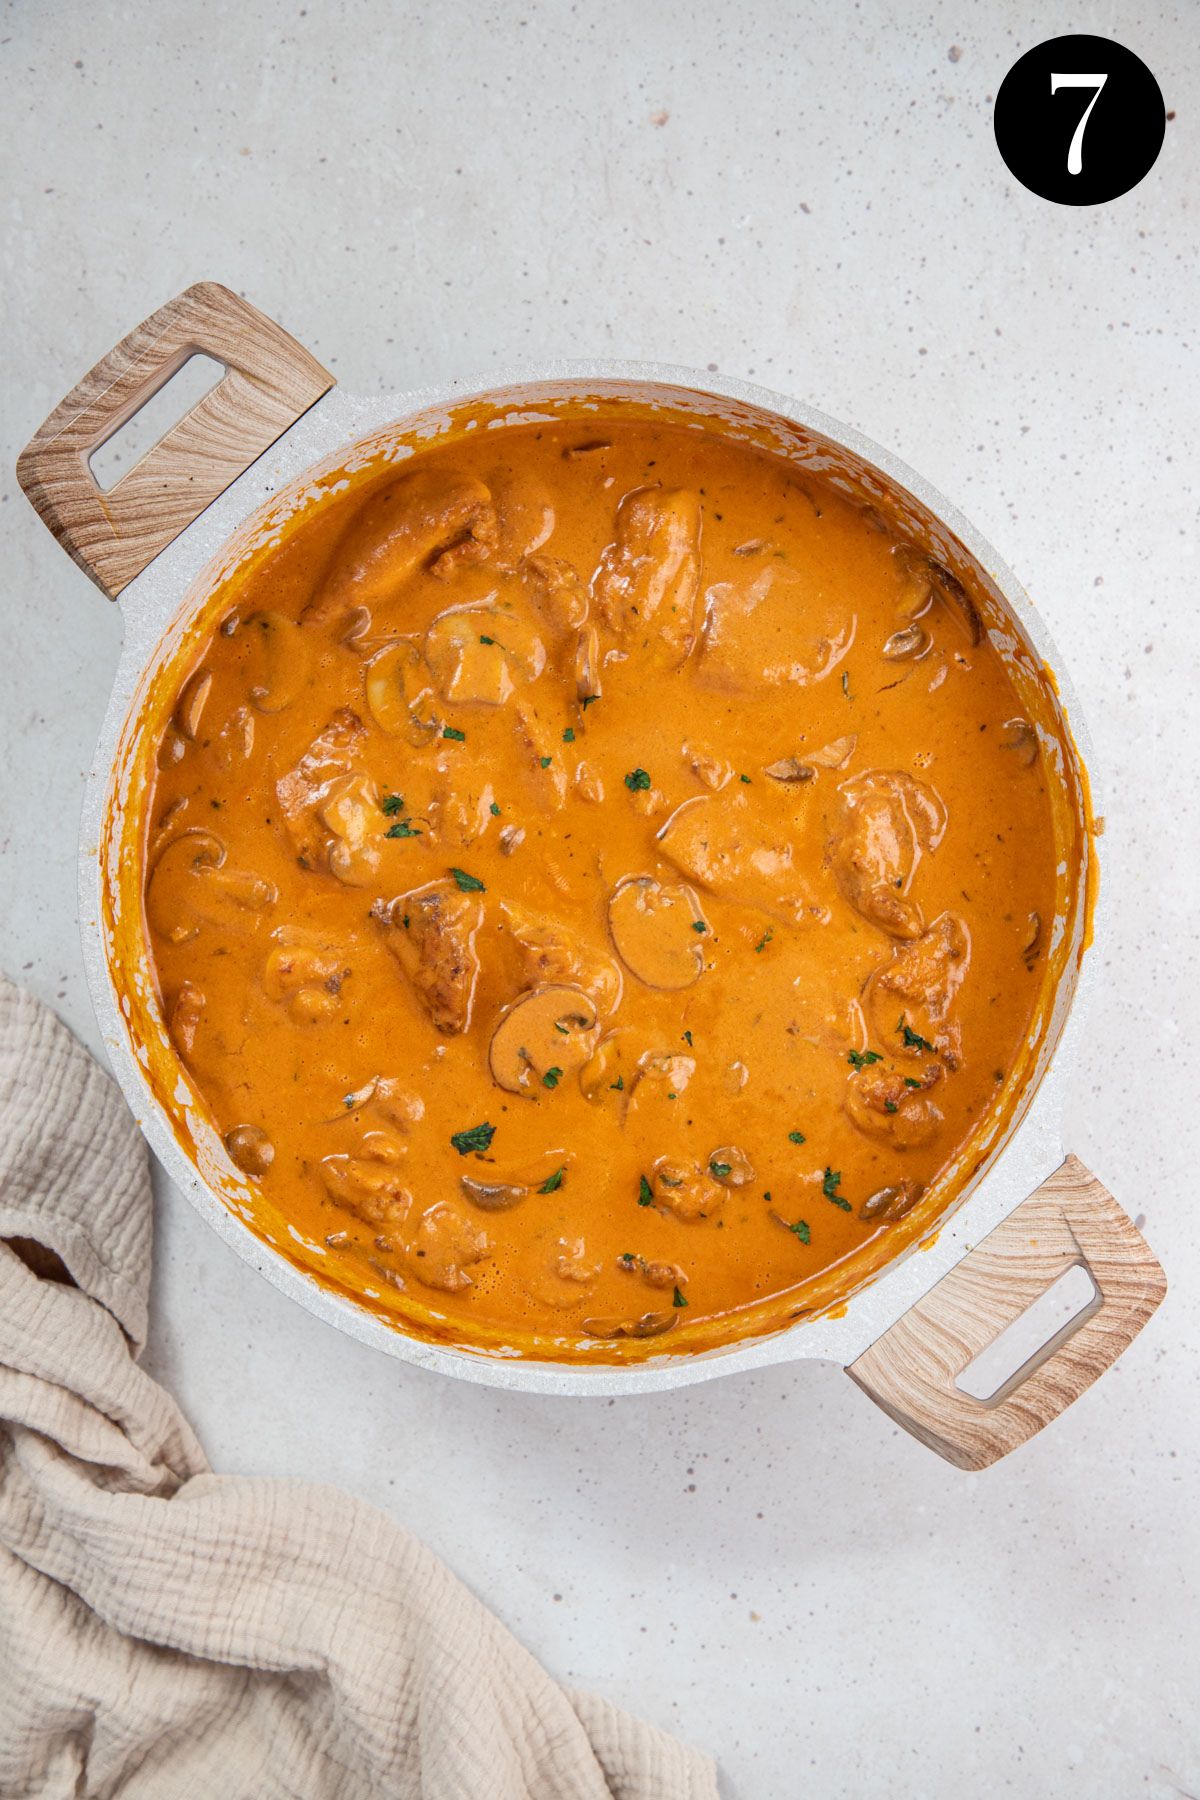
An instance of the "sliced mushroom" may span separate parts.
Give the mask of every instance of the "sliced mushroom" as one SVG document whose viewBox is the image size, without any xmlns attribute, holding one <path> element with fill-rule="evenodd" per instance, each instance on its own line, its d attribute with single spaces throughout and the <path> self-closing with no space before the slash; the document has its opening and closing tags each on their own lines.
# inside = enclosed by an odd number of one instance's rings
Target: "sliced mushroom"
<svg viewBox="0 0 1200 1800">
<path fill-rule="evenodd" d="M 203 713 L 212 689 L 213 679 L 211 672 L 203 668 L 194 672 L 182 688 L 173 716 L 176 727 L 183 737 L 192 742 L 196 739 Z"/>
<path fill-rule="evenodd" d="M 579 1087 L 585 1098 L 591 1102 L 601 1101 L 609 1094 L 628 1097 L 636 1080 L 637 1058 L 629 1032 L 617 1030 L 609 1033 L 599 1041 L 593 1054 L 579 1071 Z"/>
<path fill-rule="evenodd" d="M 853 754 L 857 744 L 857 734 L 847 734 L 810 753 L 808 757 L 809 763 L 816 767 L 835 770 L 844 767 Z"/>
<path fill-rule="evenodd" d="M 582 1323 L 583 1330 L 589 1337 L 610 1339 L 629 1338 L 644 1339 L 664 1334 L 678 1323 L 679 1313 L 674 1310 L 670 1312 L 648 1312 L 633 1320 L 606 1318 L 585 1319 Z"/>
<path fill-rule="evenodd" d="M 224 1141 L 231 1158 L 243 1172 L 256 1177 L 264 1175 L 274 1161 L 275 1149 L 264 1130 L 256 1125 L 245 1123 L 234 1127 L 225 1136 Z"/>
<path fill-rule="evenodd" d="M 884 659 L 896 661 L 909 659 L 918 660 L 930 650 L 932 641 L 925 629 L 918 621 L 913 620 L 908 625 L 897 630 L 885 642 L 882 649 Z"/>
<path fill-rule="evenodd" d="M 561 1080 L 579 1070 L 589 1060 L 596 1043 L 598 1021 L 594 1004 L 580 988 L 548 985 L 521 997 L 504 1013 L 494 1031 L 489 1051 L 489 1065 L 493 1080 L 506 1091 L 534 1096 L 555 1090 Z"/>
<path fill-rule="evenodd" d="M 860 1220 L 876 1222 L 894 1222 L 906 1216 L 918 1202 L 924 1189 L 920 1185 L 908 1180 L 903 1181 L 879 1189 L 864 1202 L 859 1211 Z"/>
<path fill-rule="evenodd" d="M 574 668 L 577 698 L 581 701 L 599 698 L 601 694 L 601 663 L 598 632 L 594 626 L 586 626 L 580 631 L 575 651 Z"/>
<path fill-rule="evenodd" d="M 723 1145 L 712 1151 L 709 1157 L 707 1167 L 714 1180 L 727 1187 L 736 1188 L 747 1185 L 755 1179 L 755 1171 L 747 1155 L 740 1147 L 733 1145 Z"/>
<path fill-rule="evenodd" d="M 502 855 L 511 856 L 520 846 L 524 842 L 526 834 L 523 827 L 512 825 L 505 825 L 499 835 L 499 844 Z"/>
<path fill-rule="evenodd" d="M 1039 753 L 1039 743 L 1036 729 L 1023 717 L 1015 717 L 1004 722 L 1001 746 L 1011 752 L 1018 765 L 1024 768 L 1030 768 L 1036 763 Z"/>
<path fill-rule="evenodd" d="M 366 695 L 368 708 L 376 723 L 389 735 L 403 737 L 415 748 L 430 742 L 436 733 L 438 723 L 433 711 L 433 691 L 428 678 L 428 670 L 415 645 L 406 641 L 387 648 L 373 658 L 366 669 Z"/>
<path fill-rule="evenodd" d="M 545 646 L 530 622 L 503 608 L 469 607 L 451 609 L 435 618 L 426 633 L 424 655 L 444 700 L 458 704 L 501 705 L 512 696 L 519 684 L 535 681 L 546 665 Z"/>
<path fill-rule="evenodd" d="M 650 1261 L 640 1256 L 627 1253 L 617 1257 L 617 1266 L 623 1272 L 637 1274 L 650 1287 L 661 1290 L 682 1289 L 687 1286 L 688 1276 L 680 1265 L 664 1261 Z"/>
<path fill-rule="evenodd" d="M 815 771 L 812 765 L 804 763 L 793 757 L 787 757 L 765 766 L 763 772 L 771 779 L 784 784 L 797 784 L 809 782 L 814 778 Z"/>
<path fill-rule="evenodd" d="M 523 1185 L 500 1182 L 482 1182 L 470 1176 L 464 1175 L 459 1177 L 462 1191 L 473 1204 L 482 1210 L 490 1212 L 508 1210 L 516 1205 L 527 1196 L 529 1189 Z"/>
<path fill-rule="evenodd" d="M 294 703 L 306 685 L 309 675 L 309 642 L 297 623 L 277 611 L 261 611 L 246 619 L 246 628 L 259 636 L 261 661 L 259 678 L 250 688 L 250 699 L 260 712 L 275 714 Z"/>
<path fill-rule="evenodd" d="M 1022 946 L 1022 953 L 1027 966 L 1032 968 L 1037 959 L 1042 945 L 1043 923 L 1040 912 L 1033 910 L 1028 916 L 1027 926 Z"/>
<path fill-rule="evenodd" d="M 253 711 L 247 706 L 241 706 L 235 710 L 216 735 L 211 745 L 211 752 L 222 771 L 231 768 L 235 759 L 248 760 L 253 750 L 255 734 L 255 721 Z"/>
<path fill-rule="evenodd" d="M 977 606 L 956 575 L 943 564 L 910 542 L 895 546 L 893 555 L 901 572 L 902 595 L 898 611 L 908 620 L 914 620 L 923 614 L 934 600 L 940 601 L 964 628 L 972 646 L 979 645 L 983 636 L 983 622 Z"/>
<path fill-rule="evenodd" d="M 705 967 L 703 941 L 709 932 L 696 893 L 684 884 L 665 886 L 649 876 L 627 878 L 615 888 L 608 905 L 609 927 L 615 947 L 629 970 L 650 988 L 675 992 L 694 984 Z"/>
<path fill-rule="evenodd" d="M 172 943 L 183 943 L 196 936 L 205 922 L 230 926 L 268 909 L 278 898 L 276 887 L 250 873 L 226 867 L 226 849 L 222 842 L 210 833 L 191 829 L 168 843 L 157 858 L 147 889 L 147 913 L 152 929 Z"/>
</svg>

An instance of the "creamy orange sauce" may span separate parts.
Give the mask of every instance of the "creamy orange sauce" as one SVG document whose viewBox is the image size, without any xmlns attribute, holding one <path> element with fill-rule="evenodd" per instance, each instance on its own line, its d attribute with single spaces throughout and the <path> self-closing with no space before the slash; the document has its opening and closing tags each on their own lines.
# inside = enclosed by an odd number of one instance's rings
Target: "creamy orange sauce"
<svg viewBox="0 0 1200 1800">
<path fill-rule="evenodd" d="M 736 1318 L 771 1296 L 802 1295 L 834 1266 L 954 1197 L 947 1184 L 1020 1066 L 1049 984 L 1058 855 L 1042 743 L 961 584 L 871 513 L 765 451 L 685 426 L 595 415 L 466 436 L 316 504 L 228 590 L 226 617 L 186 671 L 160 751 L 145 851 L 145 917 L 171 1036 L 236 1163 L 300 1232 L 327 1246 L 347 1281 L 382 1282 L 454 1324 L 464 1339 L 625 1346 Z"/>
</svg>

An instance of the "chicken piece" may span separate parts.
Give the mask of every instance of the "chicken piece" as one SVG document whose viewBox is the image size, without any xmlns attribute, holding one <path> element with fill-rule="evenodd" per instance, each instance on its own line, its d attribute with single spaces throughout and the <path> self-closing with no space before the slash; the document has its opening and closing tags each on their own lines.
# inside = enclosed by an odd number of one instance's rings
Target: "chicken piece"
<svg viewBox="0 0 1200 1800">
<path fill-rule="evenodd" d="M 614 1012 L 622 994 L 622 976 L 615 962 L 602 951 L 584 941 L 567 925 L 531 912 L 508 899 L 501 905 L 513 942 L 520 950 L 520 974 L 523 987 L 572 986 L 582 990 L 602 1014 Z"/>
<path fill-rule="evenodd" d="M 436 1029 L 445 1035 L 461 1034 L 469 1025 L 479 966 L 474 940 L 483 918 L 483 905 L 477 894 L 460 892 L 453 880 L 446 878 L 388 901 L 377 901 L 371 910 L 372 917 L 383 927 L 386 941 Z"/>
<path fill-rule="evenodd" d="M 686 1223 L 699 1222 L 716 1216 L 725 1204 L 726 1194 L 705 1168 L 693 1162 L 662 1156 L 655 1164 L 650 1183 L 655 1203 Z"/>
<path fill-rule="evenodd" d="M 486 1232 L 469 1219 L 460 1206 L 440 1200 L 427 1208 L 408 1227 L 401 1241 L 400 1251 L 405 1271 L 425 1287 L 445 1292 L 460 1292 L 474 1284 L 466 1269 L 491 1255 L 491 1242 Z"/>
<path fill-rule="evenodd" d="M 549 492 L 533 481 L 526 470 L 517 475 L 505 468 L 489 473 L 487 482 L 497 517 L 497 537 L 491 560 L 492 565 L 506 572 L 514 572 L 524 559 L 540 549 L 553 533 L 556 521 L 555 510 Z"/>
<path fill-rule="evenodd" d="M 191 980 L 185 979 L 181 984 L 170 1012 L 169 1029 L 171 1037 L 178 1051 L 185 1059 L 191 1057 L 194 1050 L 196 1034 L 202 1019 L 206 1001 L 203 991 Z"/>
<path fill-rule="evenodd" d="M 532 624 L 508 608 L 471 606 L 450 609 L 433 620 L 425 638 L 425 658 L 444 700 L 459 704 L 502 705 L 520 686 L 537 679 L 546 664 L 545 649 Z"/>
<path fill-rule="evenodd" d="M 697 681 L 715 691 L 735 695 L 751 695 L 765 687 L 801 687 L 814 685 L 835 670 L 853 641 L 857 616 L 848 608 L 845 593 L 811 575 L 801 575 L 774 560 L 746 582 L 714 584 L 706 593 L 706 610 L 697 665 Z"/>
<path fill-rule="evenodd" d="M 912 879 L 923 854 L 937 850 L 946 826 L 945 806 L 933 789 L 903 771 L 872 771 L 844 782 L 839 791 L 839 807 L 830 854 L 840 891 L 862 916 L 897 938 L 916 939 L 925 927 L 920 907 L 908 894 Z"/>
<path fill-rule="evenodd" d="M 566 561 L 542 554 L 526 556 L 521 566 L 524 582 L 539 615 L 549 629 L 558 634 L 580 629 L 586 621 L 589 608 L 589 597 L 587 589 L 573 565 Z"/>
<path fill-rule="evenodd" d="M 319 1164 L 321 1177 L 330 1198 L 338 1207 L 350 1212 L 378 1231 L 397 1236 L 403 1232 L 412 1202 L 412 1196 L 402 1179 L 406 1148 L 388 1133 L 370 1131 L 364 1134 L 358 1152 L 353 1154 L 338 1153 L 325 1156 Z"/>
<path fill-rule="evenodd" d="M 695 492 L 646 487 L 627 493 L 617 510 L 615 539 L 604 551 L 591 587 L 600 618 L 624 645 L 650 641 L 653 659 L 669 667 L 680 667 L 693 649 L 696 631 L 696 603 L 700 587 L 701 503 Z"/>
<path fill-rule="evenodd" d="M 933 1062 L 915 1088 L 908 1085 L 904 1076 L 894 1073 L 872 1078 L 862 1074 L 851 1075 L 847 1083 L 845 1110 L 852 1123 L 869 1138 L 899 1151 L 925 1147 L 935 1139 L 943 1122 L 943 1115 L 928 1092 L 942 1076 L 941 1066 Z"/>
<path fill-rule="evenodd" d="M 720 799 L 702 797 L 683 803 L 667 822 L 659 835 L 662 853 L 677 867 L 715 895 L 768 913 L 793 925 L 827 917 L 797 868 L 797 845 L 791 838 L 760 825 L 743 794 L 737 791 Z"/>
<path fill-rule="evenodd" d="M 276 793 L 297 858 L 304 867 L 326 871 L 352 887 L 366 884 L 378 868 L 386 823 L 378 803 L 378 790 L 357 759 L 365 731 L 358 716 L 347 708 L 338 709 L 293 770 L 276 781 Z"/>
<path fill-rule="evenodd" d="M 319 623 L 343 616 L 355 607 L 370 606 L 391 598 L 408 578 L 423 566 L 447 579 L 462 565 L 485 560 L 498 538 L 498 521 L 487 486 L 473 475 L 436 466 L 416 467 L 372 491 L 351 519 L 331 555 L 328 570 L 302 614 L 304 623 Z"/>
<path fill-rule="evenodd" d="M 313 931 L 294 925 L 282 925 L 272 933 L 272 945 L 264 964 L 263 987 L 269 999 L 285 1006 L 298 1023 L 315 1023 L 331 1018 L 341 1011 L 340 988 L 350 973 L 347 944 L 329 941 Z"/>
<path fill-rule="evenodd" d="M 942 913 L 922 936 L 896 947 L 890 961 L 870 977 L 864 997 L 874 1036 L 896 1055 L 915 1060 L 935 1054 L 950 1070 L 958 1066 L 961 1050 L 960 1027 L 950 1016 L 953 999 L 969 967 L 971 944 L 966 924 L 954 914 Z"/>
</svg>

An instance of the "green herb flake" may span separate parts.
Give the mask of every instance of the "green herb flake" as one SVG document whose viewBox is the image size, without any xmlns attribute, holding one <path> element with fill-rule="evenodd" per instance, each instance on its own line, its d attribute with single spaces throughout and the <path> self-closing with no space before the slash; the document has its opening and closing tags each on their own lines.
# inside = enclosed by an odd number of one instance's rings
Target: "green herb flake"
<svg viewBox="0 0 1200 1800">
<path fill-rule="evenodd" d="M 897 1029 L 901 1034 L 906 1047 L 933 1053 L 934 1047 L 929 1041 L 916 1032 L 906 1023 L 903 1013 L 898 1022 Z"/>
<path fill-rule="evenodd" d="M 555 1171 L 542 1183 L 538 1189 L 539 1194 L 549 1194 L 557 1191 L 562 1187 L 565 1176 L 565 1165 L 560 1167 Z"/>
<path fill-rule="evenodd" d="M 406 913 L 402 918 L 403 929 L 408 930 L 410 926 L 410 915 Z"/>
<path fill-rule="evenodd" d="M 462 731 L 456 728 L 445 725 L 441 734 L 443 739 L 458 742 L 466 742 L 466 734 Z"/>
<path fill-rule="evenodd" d="M 904 1077 L 904 1082 L 906 1087 L 916 1090 L 921 1089 L 923 1084 L 919 1079 L 911 1077 Z"/>
<path fill-rule="evenodd" d="M 403 811 L 404 807 L 404 796 L 393 793 L 385 793 L 380 800 L 380 810 L 387 816 L 393 816 Z"/>
<path fill-rule="evenodd" d="M 773 929 L 768 927 L 764 934 L 754 947 L 756 953 L 761 953 L 773 939 Z"/>
<path fill-rule="evenodd" d="M 352 1092 L 347 1094 L 343 1098 L 343 1104 L 347 1109 L 351 1109 L 355 1106 L 356 1095 Z"/>
<path fill-rule="evenodd" d="M 691 1030 L 689 1029 L 684 1031 L 682 1035 L 685 1042 L 691 1047 L 693 1046 L 693 1036 Z"/>
<path fill-rule="evenodd" d="M 725 1179 L 731 1172 L 732 1166 L 728 1163 L 717 1161 L 709 1161 L 709 1171 L 716 1180 Z"/>
<path fill-rule="evenodd" d="M 540 767 L 543 769 L 550 767 L 553 759 L 548 755 L 540 758 Z"/>
<path fill-rule="evenodd" d="M 851 1212 L 850 1202 L 840 1195 L 837 1191 L 842 1179 L 841 1173 L 833 1171 L 830 1167 L 826 1166 L 823 1177 L 822 1190 L 824 1196 L 835 1205 L 845 1212 Z"/>
<path fill-rule="evenodd" d="M 847 1057 L 847 1061 L 854 1069 L 859 1070 L 882 1060 L 881 1054 L 871 1051 L 861 1052 L 854 1050 L 849 1050 Z"/>
<path fill-rule="evenodd" d="M 568 727 L 563 731 L 562 738 L 563 742 L 570 744 L 575 742 L 575 733 L 573 727 Z"/>
<path fill-rule="evenodd" d="M 769 1203 L 772 1197 L 770 1189 L 763 1192 L 763 1200 Z"/>
<path fill-rule="evenodd" d="M 450 872 L 459 890 L 465 893 L 476 892 L 481 893 L 486 891 L 485 884 L 477 878 L 457 867 L 451 867 Z"/>
<path fill-rule="evenodd" d="M 811 1241 L 811 1232 L 808 1224 L 804 1219 L 799 1219 L 787 1228 L 805 1245 L 809 1245 Z"/>
<path fill-rule="evenodd" d="M 742 772 L 739 776 L 740 782 L 747 785 L 751 785 L 751 778 Z"/>
<path fill-rule="evenodd" d="M 480 634 L 479 639 L 480 644 L 486 646 L 494 646 L 496 642 L 491 636 Z"/>
<path fill-rule="evenodd" d="M 790 1142 L 797 1145 L 802 1145 L 807 1141 L 805 1134 L 797 1129 L 789 1132 L 788 1137 Z"/>
<path fill-rule="evenodd" d="M 485 1152 L 490 1146 L 496 1129 L 492 1124 L 486 1122 L 452 1135 L 450 1141 L 460 1155 Z"/>
<path fill-rule="evenodd" d="M 654 1202 L 654 1196 L 653 1191 L 646 1177 L 642 1175 L 639 1179 L 638 1206 L 651 1206 Z"/>
<path fill-rule="evenodd" d="M 496 817 L 501 816 L 501 808 L 494 800 L 490 805 L 489 809 L 491 816 Z"/>
<path fill-rule="evenodd" d="M 410 820 L 399 820 L 391 826 L 385 834 L 387 839 L 405 839 L 418 837 L 422 834 L 419 829 L 412 826 Z"/>
<path fill-rule="evenodd" d="M 702 920 L 696 920 L 692 922 L 692 930 L 699 934 L 707 933 L 708 928 L 706 923 Z"/>
<path fill-rule="evenodd" d="M 542 1078 L 543 1085 L 550 1090 L 556 1089 L 563 1073 L 562 1068 L 555 1066 L 547 1070 Z"/>
<path fill-rule="evenodd" d="M 651 786 L 651 777 L 647 771 L 639 767 L 626 774 L 624 780 L 626 787 L 632 792 L 649 790 Z"/>
<path fill-rule="evenodd" d="M 623 1091 L 624 1087 L 623 1077 L 618 1075 L 617 1080 L 612 1084 L 610 1084 L 610 1091 Z"/>
<path fill-rule="evenodd" d="M 596 702 L 601 697 L 597 694 L 582 696 L 581 703 L 582 708 L 586 711 L 588 707 Z"/>
<path fill-rule="evenodd" d="M 887 1114 L 896 1114 L 899 1109 L 896 1103 L 889 1099 L 884 1101 L 884 1109 Z"/>
<path fill-rule="evenodd" d="M 688 1302 L 677 1285 L 673 1291 L 673 1307 L 680 1308 L 686 1307 Z"/>
</svg>

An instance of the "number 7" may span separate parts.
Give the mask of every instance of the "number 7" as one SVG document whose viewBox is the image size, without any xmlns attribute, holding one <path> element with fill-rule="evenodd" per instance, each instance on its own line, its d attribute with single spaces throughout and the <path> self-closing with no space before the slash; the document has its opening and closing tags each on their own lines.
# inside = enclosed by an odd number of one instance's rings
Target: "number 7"
<svg viewBox="0 0 1200 1800">
<path fill-rule="evenodd" d="M 1051 73 L 1051 92 L 1052 96 L 1062 88 L 1085 88 L 1094 87 L 1094 92 L 1079 121 L 1071 140 L 1067 160 L 1067 171 L 1074 176 L 1082 172 L 1082 146 L 1085 129 L 1092 110 L 1107 79 L 1107 73 L 1092 74 L 1076 73 Z"/>
</svg>

